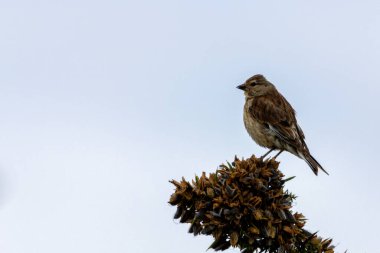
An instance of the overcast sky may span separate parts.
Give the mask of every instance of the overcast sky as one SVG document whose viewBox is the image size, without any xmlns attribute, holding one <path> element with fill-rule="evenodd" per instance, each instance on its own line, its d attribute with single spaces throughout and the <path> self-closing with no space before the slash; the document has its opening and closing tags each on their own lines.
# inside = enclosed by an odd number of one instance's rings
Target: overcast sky
<svg viewBox="0 0 380 253">
<path fill-rule="evenodd" d="M 203 253 L 212 242 L 212 238 L 187 234 L 188 226 L 172 220 L 175 208 L 166 204 L 174 187 L 167 180 L 185 178 L 192 179 L 197 173 L 214 171 L 220 163 L 238 156 L 262 155 L 266 150 L 259 147 L 248 136 L 242 123 L 243 93 L 235 88 L 253 74 L 261 73 L 274 83 L 294 106 L 311 152 L 330 174 L 315 177 L 305 162 L 287 153 L 282 154 L 280 169 L 288 176 L 297 176 L 286 187 L 298 196 L 294 207 L 308 218 L 307 229 L 319 232 L 321 236 L 333 238 L 339 252 L 378 252 L 380 195 L 378 161 L 380 90 L 380 4 L 378 0 L 352 1 L 343 0 L 229 1 L 220 0 L 200 1 L 116 1 L 52 1 L 4 1 L 0 2 L 0 251 L 6 253 L 84 253 L 142 253 L 149 252 L 172 253 Z"/>
</svg>

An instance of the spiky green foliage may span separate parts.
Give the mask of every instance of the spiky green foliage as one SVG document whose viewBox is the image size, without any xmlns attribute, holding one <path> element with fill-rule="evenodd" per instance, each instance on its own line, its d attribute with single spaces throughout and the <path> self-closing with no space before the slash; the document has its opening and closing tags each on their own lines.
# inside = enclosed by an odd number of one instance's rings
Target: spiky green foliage
<svg viewBox="0 0 380 253">
<path fill-rule="evenodd" d="M 284 179 L 284 175 L 278 170 L 279 163 L 272 159 L 263 161 L 253 156 L 245 160 L 235 159 L 233 163 L 224 164 L 214 173 L 207 175 L 203 172 L 201 177 L 197 177 L 190 183 L 183 178 L 180 182 L 174 180 L 170 181 L 176 188 L 170 199 L 169 203 L 178 208 L 173 218 L 180 219 L 180 223 L 190 223 L 189 233 L 209 235 L 214 236 L 214 241 L 209 247 L 215 250 L 225 250 L 231 246 L 240 248 L 244 253 L 263 252 L 318 253 L 322 252 L 329 253 L 334 252 L 330 239 L 323 239 L 307 231 L 303 228 L 306 221 L 305 217 L 299 213 L 294 213 L 291 209 L 295 196 L 284 189 L 284 183 L 291 179 Z"/>
</svg>

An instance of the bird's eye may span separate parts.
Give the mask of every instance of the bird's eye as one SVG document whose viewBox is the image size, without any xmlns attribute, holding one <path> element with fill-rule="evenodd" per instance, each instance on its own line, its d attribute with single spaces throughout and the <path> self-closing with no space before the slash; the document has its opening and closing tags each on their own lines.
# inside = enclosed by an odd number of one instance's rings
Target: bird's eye
<svg viewBox="0 0 380 253">
<path fill-rule="evenodd" d="M 254 86 L 258 83 L 256 81 L 252 81 L 250 84 L 252 86 Z"/>
</svg>

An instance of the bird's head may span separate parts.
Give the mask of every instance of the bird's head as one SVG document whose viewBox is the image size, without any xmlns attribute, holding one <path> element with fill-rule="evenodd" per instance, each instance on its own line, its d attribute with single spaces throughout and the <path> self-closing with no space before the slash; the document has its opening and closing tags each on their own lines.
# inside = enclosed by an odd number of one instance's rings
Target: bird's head
<svg viewBox="0 0 380 253">
<path fill-rule="evenodd" d="M 245 94 L 245 96 L 249 97 L 252 96 L 256 96 L 265 94 L 267 90 L 273 86 L 264 76 L 260 74 L 257 74 L 253 76 L 246 80 L 246 82 L 236 87 L 239 89 L 243 90 Z"/>
</svg>

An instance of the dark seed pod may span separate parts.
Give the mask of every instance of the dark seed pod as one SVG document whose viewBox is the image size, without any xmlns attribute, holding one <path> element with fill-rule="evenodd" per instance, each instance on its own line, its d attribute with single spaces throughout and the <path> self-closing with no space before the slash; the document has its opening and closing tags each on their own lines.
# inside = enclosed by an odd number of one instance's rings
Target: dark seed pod
<svg viewBox="0 0 380 253">
<path fill-rule="evenodd" d="M 215 250 L 216 251 L 220 251 L 218 250 L 222 251 L 228 249 L 231 245 L 229 241 L 227 241 L 223 243 L 218 246 L 219 247 L 214 248 Z"/>
<path fill-rule="evenodd" d="M 180 221 L 182 223 L 188 222 L 192 221 L 193 217 L 192 216 L 192 212 L 189 210 L 184 210 L 184 212 L 182 214 Z"/>
<path fill-rule="evenodd" d="M 220 247 L 224 245 L 226 242 L 226 238 L 224 237 L 220 237 L 219 239 L 215 239 L 215 241 L 208 247 L 214 249 L 215 249 L 215 250 Z"/>
<path fill-rule="evenodd" d="M 172 197 L 170 198 L 169 202 L 171 205 L 175 205 L 179 204 L 181 200 L 181 196 L 176 193 L 174 193 L 170 196 Z"/>
<path fill-rule="evenodd" d="M 202 229 L 202 226 L 200 224 L 196 223 L 195 222 L 195 226 L 193 228 L 193 232 L 194 236 L 198 235 L 198 233 L 199 235 Z"/>
<path fill-rule="evenodd" d="M 296 221 L 294 217 L 290 211 L 286 209 L 284 211 L 286 215 L 288 221 L 293 222 L 291 223 L 295 222 L 296 222 Z"/>
<path fill-rule="evenodd" d="M 194 231 L 195 223 L 194 224 L 193 222 L 189 228 L 188 233 L 193 233 Z"/>
<path fill-rule="evenodd" d="M 198 220 L 203 218 L 204 214 L 205 214 L 205 210 L 203 209 L 195 213 L 195 219 L 199 219 Z"/>
<path fill-rule="evenodd" d="M 174 219 L 176 219 L 180 218 L 182 214 L 184 209 L 183 208 L 182 206 L 178 206 L 177 209 L 176 213 L 174 215 Z"/>
<path fill-rule="evenodd" d="M 286 220 L 287 218 L 287 216 L 284 210 L 282 209 L 277 209 L 277 213 L 280 219 L 282 220 Z"/>
<path fill-rule="evenodd" d="M 206 227 L 205 225 L 201 232 L 203 234 L 208 235 L 213 234 L 211 233 L 215 230 L 215 226 L 211 225 L 207 225 Z"/>
</svg>

